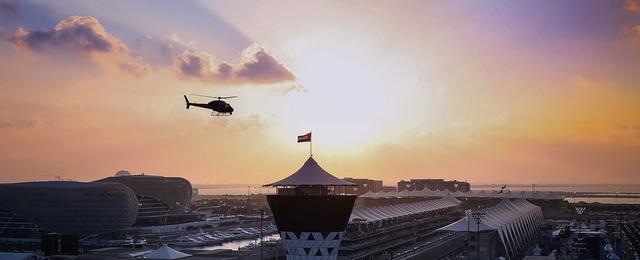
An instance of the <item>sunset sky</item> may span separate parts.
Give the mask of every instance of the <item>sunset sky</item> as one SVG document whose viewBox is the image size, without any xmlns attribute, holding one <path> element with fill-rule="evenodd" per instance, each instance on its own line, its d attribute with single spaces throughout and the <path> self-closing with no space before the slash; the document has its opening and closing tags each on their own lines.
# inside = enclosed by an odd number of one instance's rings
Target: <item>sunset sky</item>
<svg viewBox="0 0 640 260">
<path fill-rule="evenodd" d="M 118 169 L 168 176 L 182 176 L 197 184 L 266 183 L 283 178 L 299 168 L 308 156 L 308 144 L 296 144 L 296 136 L 313 131 L 314 159 L 335 176 L 383 179 L 386 186 L 408 178 L 438 178 L 468 180 L 473 184 L 510 183 L 528 184 L 573 183 L 591 184 L 616 183 L 640 184 L 640 1 L 300 1 L 24 1 L 0 0 L 0 183 L 52 179 L 54 174 L 66 179 L 89 181 L 113 175 Z M 209 111 L 197 108 L 185 109 L 184 94 L 239 95 L 228 101 L 236 108 L 232 117 L 211 117 Z M 204 97 L 189 97 L 195 102 L 208 102 Z"/>
</svg>

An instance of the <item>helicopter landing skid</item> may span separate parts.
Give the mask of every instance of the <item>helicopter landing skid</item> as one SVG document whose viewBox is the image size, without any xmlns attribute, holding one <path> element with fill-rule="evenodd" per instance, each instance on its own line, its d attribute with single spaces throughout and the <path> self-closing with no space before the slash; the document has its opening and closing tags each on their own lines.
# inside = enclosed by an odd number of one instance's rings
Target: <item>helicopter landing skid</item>
<svg viewBox="0 0 640 260">
<path fill-rule="evenodd" d="M 212 111 L 211 116 L 218 116 L 216 117 L 225 116 L 231 116 L 231 113 L 217 113 L 213 112 Z"/>
</svg>

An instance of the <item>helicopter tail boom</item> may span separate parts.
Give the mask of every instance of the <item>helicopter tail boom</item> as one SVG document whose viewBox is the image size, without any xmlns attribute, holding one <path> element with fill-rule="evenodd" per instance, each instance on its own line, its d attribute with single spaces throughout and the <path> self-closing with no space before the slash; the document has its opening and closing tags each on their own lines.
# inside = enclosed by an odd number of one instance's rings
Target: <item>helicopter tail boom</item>
<svg viewBox="0 0 640 260">
<path fill-rule="evenodd" d="M 185 94 L 184 97 L 186 104 L 186 109 L 190 109 L 189 108 L 191 104 Z"/>
</svg>

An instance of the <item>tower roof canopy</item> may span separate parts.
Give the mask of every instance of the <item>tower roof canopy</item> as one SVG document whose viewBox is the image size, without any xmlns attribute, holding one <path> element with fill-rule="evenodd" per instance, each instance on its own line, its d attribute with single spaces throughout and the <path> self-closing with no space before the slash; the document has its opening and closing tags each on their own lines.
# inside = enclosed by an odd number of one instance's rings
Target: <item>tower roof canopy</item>
<svg viewBox="0 0 640 260">
<path fill-rule="evenodd" d="M 183 258 L 191 256 L 190 254 L 183 253 L 169 247 L 165 244 L 166 245 L 163 245 L 159 248 L 145 255 L 144 258 L 149 259 L 159 259 L 170 260 Z"/>
<path fill-rule="evenodd" d="M 310 156 L 309 158 L 303 165 L 300 169 L 291 175 L 281 180 L 264 186 L 310 186 L 314 185 L 331 186 L 355 186 L 357 185 L 340 179 L 332 175 L 326 171 Z"/>
</svg>

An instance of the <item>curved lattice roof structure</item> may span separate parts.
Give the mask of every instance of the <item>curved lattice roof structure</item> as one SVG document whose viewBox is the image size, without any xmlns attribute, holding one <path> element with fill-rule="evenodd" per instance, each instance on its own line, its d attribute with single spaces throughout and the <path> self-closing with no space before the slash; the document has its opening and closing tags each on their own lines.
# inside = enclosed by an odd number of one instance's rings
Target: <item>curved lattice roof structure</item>
<svg viewBox="0 0 640 260">
<path fill-rule="evenodd" d="M 191 199 L 193 190 L 190 182 L 184 178 L 178 177 L 170 177 L 147 175 L 122 175 L 118 176 L 110 177 L 95 181 L 96 183 L 103 182 L 119 183 L 127 186 L 135 193 L 137 197 L 142 198 L 146 197 L 153 198 L 163 203 L 172 209 L 181 210 L 185 209 L 188 205 Z"/>
<path fill-rule="evenodd" d="M 54 232 L 76 234 L 83 236 L 96 234 L 118 230 L 129 227 L 134 223 L 138 210 L 138 206 L 135 194 L 125 185 L 114 183 L 99 183 L 63 182 L 57 181 L 55 182 L 36 182 L 5 184 L 0 184 L 0 208 L 10 212 L 41 228 Z"/>
</svg>

